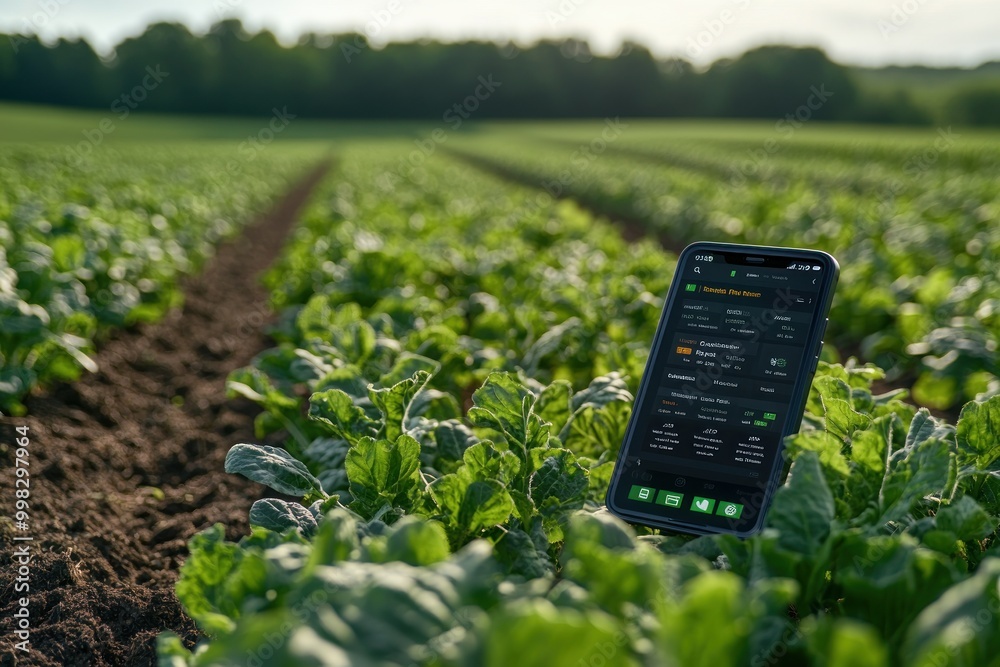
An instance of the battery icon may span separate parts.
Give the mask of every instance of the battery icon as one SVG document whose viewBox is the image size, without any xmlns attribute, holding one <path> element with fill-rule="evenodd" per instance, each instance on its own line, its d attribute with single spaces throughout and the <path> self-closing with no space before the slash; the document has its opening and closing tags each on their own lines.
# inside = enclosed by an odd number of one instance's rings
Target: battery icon
<svg viewBox="0 0 1000 667">
<path fill-rule="evenodd" d="M 736 275 L 736 270 L 732 270 L 730 274 L 730 277 L 735 277 Z"/>
<path fill-rule="evenodd" d="M 817 265 L 815 265 L 811 268 L 815 271 L 821 270 L 821 266 Z"/>
<path fill-rule="evenodd" d="M 686 291 L 691 292 L 696 292 L 697 290 L 697 285 L 695 284 L 686 284 L 685 289 Z"/>
</svg>

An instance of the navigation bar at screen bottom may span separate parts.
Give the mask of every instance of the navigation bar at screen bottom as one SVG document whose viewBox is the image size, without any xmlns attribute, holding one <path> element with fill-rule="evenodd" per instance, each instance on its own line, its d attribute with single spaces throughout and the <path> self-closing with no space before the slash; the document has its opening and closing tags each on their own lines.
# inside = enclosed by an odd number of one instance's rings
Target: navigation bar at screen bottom
<svg viewBox="0 0 1000 667">
<path fill-rule="evenodd" d="M 682 510 L 686 509 L 695 512 L 705 514 L 714 514 L 731 519 L 740 519 L 745 505 L 738 503 L 700 496 L 693 496 L 685 507 L 685 494 L 674 491 L 661 490 L 640 485 L 632 485 L 628 495 L 629 500 L 651 503 L 664 507 Z"/>
</svg>

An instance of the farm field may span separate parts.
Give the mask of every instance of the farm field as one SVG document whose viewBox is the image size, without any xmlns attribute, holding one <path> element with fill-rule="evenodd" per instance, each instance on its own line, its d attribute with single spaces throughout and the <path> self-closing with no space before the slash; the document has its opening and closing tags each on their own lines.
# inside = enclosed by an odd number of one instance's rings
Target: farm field
<svg viewBox="0 0 1000 667">
<path fill-rule="evenodd" d="M 635 128 L 564 127 L 551 132 L 535 131 L 518 143 L 502 132 L 461 144 L 462 154 L 520 181 L 538 185 L 554 196 L 574 196 L 592 210 L 633 223 L 663 235 L 676 248 L 698 239 L 823 248 L 839 258 L 843 274 L 834 305 L 828 336 L 830 359 L 856 354 L 885 368 L 891 380 L 904 380 L 920 404 L 946 411 L 982 394 L 1000 391 L 996 351 L 1000 330 L 995 308 L 1000 296 L 1000 231 L 995 176 L 1000 158 L 1000 137 L 994 134 L 965 134 L 951 129 L 876 133 L 869 128 L 843 129 L 776 127 L 698 124 L 659 131 L 655 125 L 638 123 Z"/>
<path fill-rule="evenodd" d="M 424 126 L 374 125 L 362 138 L 332 123 L 272 145 L 224 186 L 212 177 L 240 135 L 173 148 L 118 138 L 96 153 L 86 175 L 65 170 L 51 145 L 0 145 L 0 162 L 20 181 L 0 198 L 12 317 L 44 342 L 1 335 L 4 368 L 39 368 L 9 399 L 1 458 L 13 460 L 14 427 L 27 425 L 32 435 L 32 518 L 43 532 L 35 642 L 49 664 L 147 664 L 158 649 L 161 664 L 501 665 L 990 664 L 1000 648 L 998 528 L 1000 271 L 996 173 L 1000 140 L 992 135 L 961 136 L 936 149 L 939 133 L 807 128 L 788 138 L 760 124 L 634 123 L 597 151 L 592 143 L 609 124 L 480 124 L 435 143 Z M 762 535 L 749 539 L 678 537 L 630 528 L 599 510 L 679 246 L 696 239 L 810 246 L 834 252 L 844 269 L 802 433 L 790 439 L 791 473 Z M 124 248 L 147 248 L 121 272 L 94 247 L 112 221 Z M 38 235 L 37 219 L 64 220 L 74 212 L 62 249 Z M 27 290 L 21 274 L 46 279 L 57 288 Z M 109 316 L 89 305 L 106 287 Z M 760 148 L 767 157 L 744 168 Z"/>
</svg>

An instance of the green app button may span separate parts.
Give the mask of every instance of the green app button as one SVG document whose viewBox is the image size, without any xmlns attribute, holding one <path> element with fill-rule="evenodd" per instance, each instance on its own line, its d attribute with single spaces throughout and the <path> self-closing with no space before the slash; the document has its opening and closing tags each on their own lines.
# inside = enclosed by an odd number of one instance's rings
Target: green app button
<svg viewBox="0 0 1000 667">
<path fill-rule="evenodd" d="M 653 502 L 656 493 L 655 489 L 638 485 L 633 485 L 630 490 L 628 497 L 631 500 L 635 500 L 645 502 Z"/>
<path fill-rule="evenodd" d="M 731 502 L 720 501 L 716 513 L 718 515 L 733 519 L 739 519 L 742 513 L 744 505 Z"/>
<path fill-rule="evenodd" d="M 660 490 L 656 499 L 656 504 L 674 508 L 680 508 L 683 498 L 683 494 Z"/>
<path fill-rule="evenodd" d="M 693 511 L 701 513 L 711 514 L 714 508 L 716 501 L 713 499 L 695 496 L 692 501 L 690 508 Z"/>
</svg>

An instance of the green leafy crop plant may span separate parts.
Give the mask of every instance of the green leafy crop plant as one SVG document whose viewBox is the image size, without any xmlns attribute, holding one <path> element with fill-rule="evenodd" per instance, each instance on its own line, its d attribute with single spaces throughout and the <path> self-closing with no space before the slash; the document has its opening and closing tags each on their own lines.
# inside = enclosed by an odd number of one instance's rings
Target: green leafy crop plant
<svg viewBox="0 0 1000 667">
<path fill-rule="evenodd" d="M 283 314 L 273 333 L 278 345 L 230 377 L 230 391 L 259 403 L 258 443 L 237 444 L 227 456 L 226 469 L 270 486 L 279 496 L 256 501 L 250 511 L 252 533 L 234 544 L 219 526 L 194 537 L 176 593 L 209 639 L 190 651 L 172 634 L 160 638 L 161 665 L 397 665 L 990 665 L 1000 650 L 1000 553 L 996 543 L 1000 500 L 1000 397 L 966 405 L 956 426 L 902 402 L 905 392 L 871 393 L 885 374 L 873 366 L 820 364 L 802 431 L 788 440 L 789 480 L 776 497 L 764 532 L 747 540 L 715 536 L 694 539 L 631 529 L 600 509 L 673 261 L 650 244 L 626 245 L 616 231 L 568 204 L 536 199 L 536 193 L 475 173 L 441 156 L 412 171 L 399 168 L 407 147 L 347 151 L 343 170 L 333 178 L 268 279 Z"/>
<path fill-rule="evenodd" d="M 232 150 L 221 147 L 147 146 L 97 150 L 85 159 L 70 160 L 62 147 L 9 147 L 0 154 L 0 364 L 0 411 L 22 413 L 20 398 L 35 385 L 76 379 L 82 370 L 96 370 L 92 355 L 95 339 L 114 327 L 157 320 L 182 300 L 179 278 L 197 271 L 213 254 L 216 244 L 234 235 L 289 184 L 289 179 L 308 164 L 306 155 L 275 150 L 243 165 L 234 177 L 225 168 L 235 160 Z"/>
<path fill-rule="evenodd" d="M 606 214 L 639 223 L 682 244 L 700 239 L 769 245 L 815 247 L 835 254 L 843 270 L 830 318 L 828 359 L 858 354 L 886 368 L 890 380 L 911 380 L 915 399 L 931 408 L 950 409 L 970 398 L 984 399 L 1000 391 L 1000 325 L 996 313 L 1000 290 L 1000 210 L 997 206 L 996 170 L 1000 164 L 1000 147 L 994 135 L 970 136 L 949 129 L 889 133 L 886 137 L 807 127 L 789 135 L 769 125 L 720 127 L 633 123 L 615 140 L 597 144 L 602 126 L 568 125 L 549 133 L 537 127 L 531 140 L 500 128 L 454 144 L 458 149 L 489 161 L 557 196 L 570 196 Z"/>
</svg>

